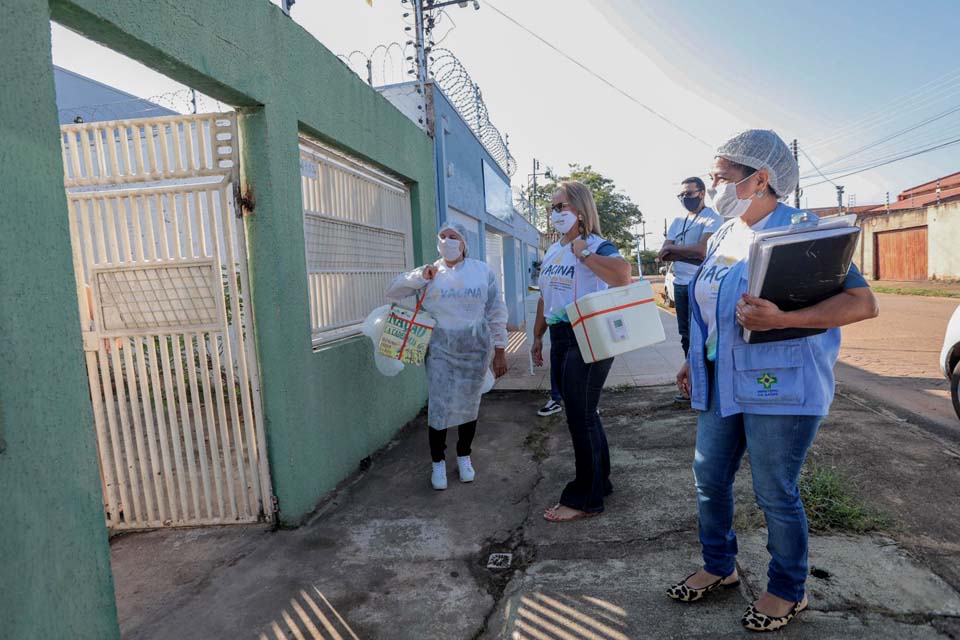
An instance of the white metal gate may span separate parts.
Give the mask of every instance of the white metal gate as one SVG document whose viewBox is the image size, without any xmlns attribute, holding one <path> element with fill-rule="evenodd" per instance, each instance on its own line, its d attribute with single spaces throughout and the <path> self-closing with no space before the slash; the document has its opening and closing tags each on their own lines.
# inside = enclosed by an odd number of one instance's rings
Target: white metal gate
<svg viewBox="0 0 960 640">
<path fill-rule="evenodd" d="M 236 113 L 225 113 L 66 125 L 60 128 L 74 262 L 85 357 L 94 412 L 107 525 L 114 530 L 253 522 L 273 517 L 250 304 L 244 224 L 234 194 L 239 169 Z"/>
</svg>

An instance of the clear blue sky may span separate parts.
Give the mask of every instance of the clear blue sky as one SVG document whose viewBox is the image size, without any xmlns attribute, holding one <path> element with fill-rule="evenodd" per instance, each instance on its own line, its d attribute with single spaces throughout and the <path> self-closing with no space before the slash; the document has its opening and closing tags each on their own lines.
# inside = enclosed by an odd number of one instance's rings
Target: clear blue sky
<svg viewBox="0 0 960 640">
<path fill-rule="evenodd" d="M 699 0 L 481 0 L 481 10 L 450 8 L 456 27 L 443 44 L 455 52 L 482 88 L 493 120 L 510 138 L 512 151 L 523 169 L 535 158 L 560 171 L 570 162 L 589 163 L 613 179 L 641 207 L 654 230 L 682 211 L 674 197 L 680 177 L 707 172 L 712 151 L 643 110 L 496 13 L 495 5 L 616 85 L 713 145 L 744 127 L 768 127 L 799 143 L 824 169 L 853 169 L 911 150 L 960 136 L 960 109 L 936 122 L 830 165 L 826 163 L 892 133 L 960 104 L 960 56 L 956 54 L 960 0 L 918 0 L 910 3 L 887 0 L 732 0 L 722 3 Z M 298 0 L 291 16 L 333 52 L 372 51 L 378 44 L 406 40 L 400 0 L 375 0 L 372 9 L 362 0 Z M 54 59 L 58 64 L 145 98 L 180 89 L 181 102 L 187 100 L 185 88 L 59 28 L 54 28 Z M 960 170 L 960 144 L 837 181 L 862 204 L 881 203 L 887 190 L 893 198 L 904 189 Z M 837 202 L 833 184 L 806 188 L 803 206 L 827 206 Z M 801 157 L 801 174 L 813 174 L 811 164 Z M 513 179 L 517 186 L 526 183 L 526 168 Z M 822 142 L 840 128 L 842 136 Z M 404 79 L 405 69 L 394 69 Z"/>
<path fill-rule="evenodd" d="M 610 19 L 622 18 L 621 32 L 632 32 L 638 48 L 687 81 L 701 87 L 701 95 L 762 126 L 768 126 L 808 144 L 827 136 L 835 129 L 845 125 L 848 136 L 809 150 L 819 165 L 905 127 L 960 104 L 960 60 L 956 47 L 960 3 L 955 0 L 924 0 L 916 2 L 875 1 L 753 2 L 737 0 L 721 3 L 698 0 L 592 0 L 596 6 L 606 6 Z M 875 185 L 856 185 L 876 198 L 889 189 L 892 197 L 908 186 L 960 170 L 959 144 L 877 170 L 868 176 Z M 834 166 L 856 168 L 873 158 L 884 159 L 901 150 L 912 149 L 960 135 L 960 111 Z M 830 185 L 812 192 L 811 205 L 834 189 Z M 862 121 L 860 129 L 849 129 L 850 121 Z M 803 161 L 802 174 L 810 171 L 810 164 Z M 911 95 L 892 108 L 891 101 Z M 884 107 L 884 111 L 868 119 L 864 118 Z"/>
</svg>

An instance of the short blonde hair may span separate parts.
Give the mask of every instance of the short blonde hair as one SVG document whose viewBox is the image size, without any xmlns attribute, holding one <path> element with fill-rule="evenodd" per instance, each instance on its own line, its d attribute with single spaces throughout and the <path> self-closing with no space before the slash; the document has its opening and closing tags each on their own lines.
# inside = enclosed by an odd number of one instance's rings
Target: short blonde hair
<svg viewBox="0 0 960 640">
<path fill-rule="evenodd" d="M 564 192 L 568 205 L 577 214 L 583 218 L 579 223 L 582 235 L 587 236 L 591 234 L 601 235 L 600 221 L 594 197 L 590 188 L 580 181 L 563 181 L 557 188 Z"/>
</svg>

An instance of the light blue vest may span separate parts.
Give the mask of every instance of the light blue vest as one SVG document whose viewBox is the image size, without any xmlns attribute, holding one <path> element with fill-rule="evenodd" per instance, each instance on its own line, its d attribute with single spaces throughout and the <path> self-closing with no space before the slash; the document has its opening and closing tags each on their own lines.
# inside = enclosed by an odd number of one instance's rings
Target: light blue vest
<svg viewBox="0 0 960 640">
<path fill-rule="evenodd" d="M 743 340 L 741 326 L 735 322 L 735 306 L 748 287 L 748 263 L 741 261 L 732 266 L 720 285 L 717 303 L 717 347 L 715 369 L 719 399 L 719 415 L 725 417 L 741 413 L 775 415 L 827 415 L 834 396 L 835 383 L 833 369 L 838 356 L 841 336 L 838 328 L 814 336 L 768 343 L 748 344 Z M 691 381 L 691 406 L 704 412 L 708 409 L 710 388 L 705 349 L 707 328 L 696 300 L 695 290 L 702 269 L 691 280 L 689 296 L 691 309 L 689 362 Z M 767 229 L 791 225 L 791 216 L 799 211 L 781 203 L 772 213 Z M 712 245 L 708 253 L 715 251 L 716 247 Z"/>
</svg>

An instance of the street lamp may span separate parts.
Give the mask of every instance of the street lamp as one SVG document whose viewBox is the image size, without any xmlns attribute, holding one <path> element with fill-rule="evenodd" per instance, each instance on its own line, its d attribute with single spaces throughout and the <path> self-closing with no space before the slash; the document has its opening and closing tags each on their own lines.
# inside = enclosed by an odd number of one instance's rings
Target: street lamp
<svg viewBox="0 0 960 640">
<path fill-rule="evenodd" d="M 446 7 L 455 4 L 462 8 L 465 8 L 471 3 L 467 1 L 457 0 L 453 0 L 445 2 L 432 2 L 427 0 L 427 8 L 429 9 Z M 472 3 L 475 10 L 479 10 L 480 8 L 479 0 L 472 0 Z"/>
</svg>

